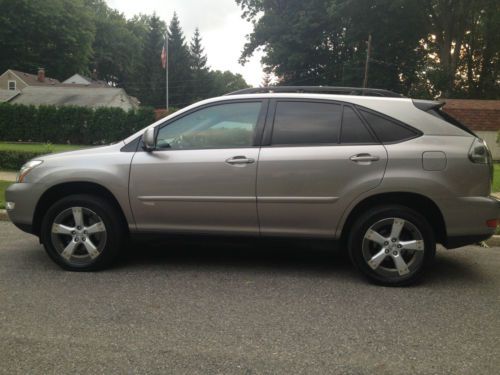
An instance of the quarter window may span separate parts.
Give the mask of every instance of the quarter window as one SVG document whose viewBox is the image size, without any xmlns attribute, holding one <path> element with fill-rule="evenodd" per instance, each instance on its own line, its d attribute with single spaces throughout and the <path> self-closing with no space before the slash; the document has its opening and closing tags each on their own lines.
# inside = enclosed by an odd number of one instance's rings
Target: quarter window
<svg viewBox="0 0 500 375">
<path fill-rule="evenodd" d="M 201 109 L 193 113 L 187 115 L 161 128 L 158 134 L 157 141 L 157 147 L 160 149 L 199 149 L 230 148 L 249 147 L 253 146 L 253 141 L 256 127 L 261 109 L 262 102 L 246 102 L 244 103 L 231 103 L 213 106 Z"/>
<path fill-rule="evenodd" d="M 342 106 L 337 104 L 324 103 L 294 102 L 278 102 L 277 104 L 272 137 L 272 144 L 276 145 L 317 144 L 327 144 L 338 143 L 339 139 L 339 132 L 341 124 L 342 110 Z"/>
<path fill-rule="evenodd" d="M 365 144 L 374 143 L 374 139 L 368 130 L 354 110 L 348 106 L 344 106 L 343 118 L 342 122 L 341 143 L 346 144 Z"/>
<path fill-rule="evenodd" d="M 383 143 L 390 143 L 399 142 L 413 138 L 418 134 L 417 132 L 412 130 L 409 128 L 399 124 L 384 117 L 380 116 L 368 111 L 360 110 L 360 111 L 371 127 L 375 133 L 378 139 Z"/>
</svg>

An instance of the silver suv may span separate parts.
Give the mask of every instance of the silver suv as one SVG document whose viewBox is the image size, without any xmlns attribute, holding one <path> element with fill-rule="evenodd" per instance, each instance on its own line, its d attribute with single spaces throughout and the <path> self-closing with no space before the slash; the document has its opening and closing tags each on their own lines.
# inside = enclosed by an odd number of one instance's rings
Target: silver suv
<svg viewBox="0 0 500 375">
<path fill-rule="evenodd" d="M 321 238 L 335 240 L 348 251 L 353 264 L 372 281 L 387 285 L 407 285 L 417 280 L 434 258 L 437 243 L 453 248 L 482 241 L 495 233 L 500 204 L 489 196 L 492 176 L 492 160 L 485 143 L 472 132 L 442 111 L 438 102 L 413 100 L 383 90 L 327 88 L 329 87 L 251 89 L 204 101 L 186 108 L 113 145 L 41 157 L 27 163 L 20 171 L 18 181 L 6 191 L 9 218 L 20 228 L 39 237 L 50 257 L 64 269 L 76 271 L 97 270 L 109 265 L 119 253 L 129 235 L 148 233 L 173 233 Z"/>
</svg>

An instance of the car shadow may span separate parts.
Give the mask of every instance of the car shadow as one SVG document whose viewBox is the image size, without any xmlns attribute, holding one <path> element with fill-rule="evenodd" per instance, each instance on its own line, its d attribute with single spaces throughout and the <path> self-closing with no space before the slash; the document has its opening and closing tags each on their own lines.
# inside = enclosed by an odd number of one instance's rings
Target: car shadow
<svg viewBox="0 0 500 375">
<path fill-rule="evenodd" d="M 120 262 L 116 265 L 115 270 L 132 270 L 169 267 L 176 270 L 219 272 L 229 271 L 246 273 L 251 272 L 267 272 L 275 274 L 295 275 L 300 274 L 305 276 L 348 280 L 362 283 L 366 282 L 353 267 L 344 249 L 335 248 L 331 242 L 299 239 L 294 240 L 231 238 L 232 239 L 183 237 L 159 240 L 135 240 L 131 242 Z M 487 282 L 484 275 L 470 264 L 473 260 L 465 261 L 463 257 L 454 257 L 452 252 L 442 249 L 437 252 L 435 261 L 426 274 L 422 282 L 415 285 L 444 285 L 456 283 L 480 283 Z"/>
</svg>

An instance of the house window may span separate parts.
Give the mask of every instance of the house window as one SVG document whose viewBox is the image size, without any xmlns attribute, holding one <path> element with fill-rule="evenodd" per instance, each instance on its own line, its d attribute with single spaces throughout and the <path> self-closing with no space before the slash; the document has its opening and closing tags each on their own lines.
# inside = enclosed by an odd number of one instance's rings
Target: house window
<svg viewBox="0 0 500 375">
<path fill-rule="evenodd" d="M 8 90 L 15 91 L 16 89 L 16 81 L 10 80 L 8 82 Z"/>
</svg>

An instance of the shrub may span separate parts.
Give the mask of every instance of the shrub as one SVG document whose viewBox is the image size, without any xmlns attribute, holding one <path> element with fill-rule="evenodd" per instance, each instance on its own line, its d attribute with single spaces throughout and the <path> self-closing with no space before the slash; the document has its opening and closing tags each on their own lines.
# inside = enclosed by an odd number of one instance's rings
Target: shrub
<svg viewBox="0 0 500 375">
<path fill-rule="evenodd" d="M 82 107 L 65 106 L 61 107 L 49 106 L 30 106 L 2 103 L 0 107 L 0 141 L 15 142 L 21 141 L 30 142 L 97 145 L 111 143 L 122 139 L 147 126 L 155 121 L 154 111 L 150 108 L 141 108 L 127 112 L 118 108 L 102 108 L 94 109 Z"/>
<path fill-rule="evenodd" d="M 15 151 L 0 151 L 0 170 L 19 170 L 23 164 L 32 159 L 37 157 L 51 152 L 52 151 L 42 152 L 37 152 Z"/>
</svg>

